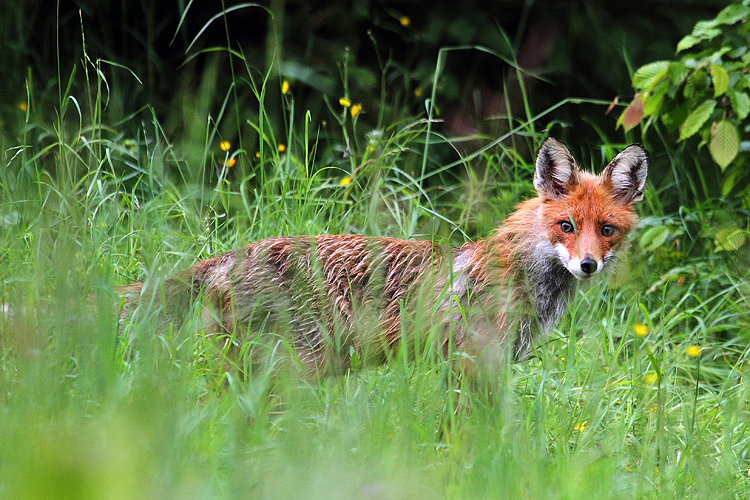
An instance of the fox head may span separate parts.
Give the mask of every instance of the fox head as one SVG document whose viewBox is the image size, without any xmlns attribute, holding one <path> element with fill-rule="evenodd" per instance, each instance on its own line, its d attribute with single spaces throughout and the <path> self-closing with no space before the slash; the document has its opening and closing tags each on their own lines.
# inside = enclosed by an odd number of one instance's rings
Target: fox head
<svg viewBox="0 0 750 500">
<path fill-rule="evenodd" d="M 537 156 L 534 184 L 541 201 L 541 215 L 549 242 L 562 263 L 571 274 L 582 281 L 600 273 L 615 259 L 617 250 L 621 248 L 628 234 L 638 221 L 633 208 L 634 202 L 642 200 L 647 172 L 647 151 L 639 144 L 631 144 L 616 156 L 598 176 L 581 171 L 567 147 L 557 139 L 547 138 L 542 145 Z"/>
</svg>

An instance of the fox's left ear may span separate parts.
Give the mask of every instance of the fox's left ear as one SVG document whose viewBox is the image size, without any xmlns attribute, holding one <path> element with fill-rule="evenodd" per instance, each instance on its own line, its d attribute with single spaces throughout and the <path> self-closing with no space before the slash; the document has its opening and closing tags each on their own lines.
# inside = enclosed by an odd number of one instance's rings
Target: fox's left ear
<svg viewBox="0 0 750 500">
<path fill-rule="evenodd" d="M 610 183 L 613 189 L 615 199 L 624 203 L 630 204 L 642 200 L 646 181 L 648 166 L 648 154 L 641 144 L 636 143 L 629 146 L 619 153 L 607 166 L 601 174 L 602 180 Z"/>
</svg>

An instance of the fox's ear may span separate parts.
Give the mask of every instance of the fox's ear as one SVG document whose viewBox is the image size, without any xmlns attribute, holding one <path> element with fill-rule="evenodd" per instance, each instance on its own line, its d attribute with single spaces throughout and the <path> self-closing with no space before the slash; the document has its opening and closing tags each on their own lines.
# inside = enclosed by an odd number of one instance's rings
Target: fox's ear
<svg viewBox="0 0 750 500">
<path fill-rule="evenodd" d="M 550 137 L 544 141 L 539 150 L 536 162 L 536 169 L 534 177 L 534 185 L 540 196 L 546 196 L 552 199 L 558 199 L 566 195 L 572 187 L 580 181 L 580 170 L 568 148 L 560 140 Z"/>
<path fill-rule="evenodd" d="M 616 156 L 607 166 L 601 174 L 602 181 L 610 183 L 614 192 L 614 197 L 619 201 L 630 204 L 643 199 L 644 190 L 648 167 L 648 154 L 641 144 L 631 144 Z"/>
</svg>

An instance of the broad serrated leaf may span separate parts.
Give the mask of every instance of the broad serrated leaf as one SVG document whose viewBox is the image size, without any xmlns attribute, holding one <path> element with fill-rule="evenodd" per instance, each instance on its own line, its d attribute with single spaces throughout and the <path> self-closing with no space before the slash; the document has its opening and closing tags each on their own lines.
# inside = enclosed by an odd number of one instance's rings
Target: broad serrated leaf
<svg viewBox="0 0 750 500">
<path fill-rule="evenodd" d="M 672 84 L 677 85 L 682 84 L 689 74 L 691 70 L 684 63 L 680 62 L 673 62 L 669 64 L 668 73 L 668 77 Z"/>
<path fill-rule="evenodd" d="M 696 45 L 702 41 L 702 39 L 691 35 L 687 35 L 678 42 L 676 50 L 676 53 L 686 50 Z"/>
<path fill-rule="evenodd" d="M 691 35 L 697 38 L 704 40 L 709 40 L 721 34 L 721 30 L 717 28 L 718 23 L 715 19 L 713 20 L 706 20 L 697 22 L 693 29 Z"/>
<path fill-rule="evenodd" d="M 713 20 L 699 21 L 694 27 L 691 34 L 681 39 L 677 46 L 676 53 L 693 47 L 702 41 L 711 40 L 717 36 L 721 35 L 722 31 L 715 27 L 719 24 L 715 19 Z"/>
<path fill-rule="evenodd" d="M 721 184 L 721 196 L 726 198 L 737 185 L 737 179 L 739 171 L 736 169 L 729 169 L 724 175 Z"/>
<path fill-rule="evenodd" d="M 665 225 L 660 226 L 655 226 L 648 229 L 642 233 L 640 240 L 640 245 L 648 251 L 654 251 L 663 244 L 669 237 L 671 233 L 669 227 Z"/>
<path fill-rule="evenodd" d="M 650 116 L 658 113 L 661 108 L 665 95 L 669 87 L 667 85 L 662 89 L 658 92 L 653 93 L 644 101 L 643 112 L 643 116 Z"/>
<path fill-rule="evenodd" d="M 734 4 L 725 8 L 715 17 L 716 23 L 728 25 L 734 24 L 746 18 L 750 15 L 750 8 L 746 5 Z"/>
<path fill-rule="evenodd" d="M 748 47 L 743 45 L 735 48 L 727 52 L 727 56 L 733 59 L 737 59 L 740 58 L 745 55 L 748 51 Z"/>
<path fill-rule="evenodd" d="M 678 141 L 684 140 L 696 134 L 709 118 L 716 106 L 716 101 L 709 99 L 704 102 L 691 112 L 680 126 L 680 136 Z"/>
<path fill-rule="evenodd" d="M 720 48 L 710 56 L 714 64 L 718 64 L 722 59 L 724 55 L 729 53 L 732 49 L 730 46 L 723 46 Z"/>
<path fill-rule="evenodd" d="M 725 93 L 729 87 L 729 77 L 727 72 L 722 66 L 716 65 L 711 65 L 710 71 L 713 87 L 714 85 L 714 97 L 717 97 Z"/>
<path fill-rule="evenodd" d="M 730 92 L 728 93 L 730 100 L 731 106 L 740 121 L 743 121 L 750 113 L 750 97 L 747 93 L 743 92 Z"/>
<path fill-rule="evenodd" d="M 683 94 L 687 99 L 692 101 L 698 94 L 708 89 L 710 80 L 709 79 L 705 69 L 698 69 L 687 77 L 685 84 L 683 87 Z"/>
<path fill-rule="evenodd" d="M 624 111 L 618 122 L 622 124 L 625 130 L 628 131 L 637 126 L 640 121 L 643 117 L 644 105 L 643 101 L 640 95 L 637 95 Z"/>
<path fill-rule="evenodd" d="M 669 61 L 658 61 L 644 65 L 639 68 L 634 74 L 632 83 L 634 88 L 648 90 L 659 79 L 665 75 L 669 66 Z"/>
<path fill-rule="evenodd" d="M 746 242 L 748 238 L 748 234 L 745 230 L 735 227 L 731 227 L 718 231 L 715 236 L 714 241 L 716 245 L 715 251 L 733 251 L 742 247 Z"/>
<path fill-rule="evenodd" d="M 711 130 L 711 136 L 709 144 L 709 149 L 712 157 L 723 171 L 738 154 L 740 142 L 739 133 L 735 125 L 730 120 L 723 120 L 713 124 Z"/>
<path fill-rule="evenodd" d="M 661 121 L 667 126 L 668 130 L 673 131 L 679 128 L 679 126 L 685 121 L 690 111 L 688 102 L 683 102 L 670 110 L 661 113 L 660 116 Z"/>
</svg>

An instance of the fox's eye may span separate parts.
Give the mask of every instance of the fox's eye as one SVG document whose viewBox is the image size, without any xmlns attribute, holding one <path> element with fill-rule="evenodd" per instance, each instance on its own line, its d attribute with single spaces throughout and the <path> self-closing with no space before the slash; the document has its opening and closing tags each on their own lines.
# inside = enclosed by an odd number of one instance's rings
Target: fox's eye
<svg viewBox="0 0 750 500">
<path fill-rule="evenodd" d="M 560 229 L 565 233 L 573 233 L 575 232 L 575 228 L 571 222 L 567 221 L 562 221 L 558 224 L 560 225 Z"/>
<path fill-rule="evenodd" d="M 615 227 L 611 225 L 605 225 L 601 227 L 601 234 L 606 237 L 612 236 L 615 232 Z"/>
</svg>

